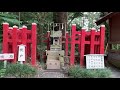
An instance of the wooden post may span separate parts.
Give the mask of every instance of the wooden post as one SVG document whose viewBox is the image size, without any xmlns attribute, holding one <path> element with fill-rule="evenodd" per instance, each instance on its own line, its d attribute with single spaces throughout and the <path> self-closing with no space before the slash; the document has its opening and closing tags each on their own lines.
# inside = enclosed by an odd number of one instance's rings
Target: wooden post
<svg viewBox="0 0 120 90">
<path fill-rule="evenodd" d="M 85 44 L 85 30 L 86 29 L 82 28 L 81 33 L 81 38 L 80 42 L 81 40 L 80 53 L 80 65 L 81 67 L 84 66 L 84 56 Z"/>
<path fill-rule="evenodd" d="M 65 55 L 68 56 L 68 32 L 67 30 L 65 37 L 66 35 L 65 40 L 66 40 L 65 43 Z"/>
<path fill-rule="evenodd" d="M 100 54 L 104 54 L 104 46 L 105 34 L 105 25 L 101 25 L 100 30 Z"/>
<path fill-rule="evenodd" d="M 36 28 L 37 30 L 37 24 L 36 23 L 32 23 L 32 45 L 31 58 L 31 63 L 34 67 L 36 64 L 36 44 L 37 38 L 36 37 L 37 33 Z"/>
<path fill-rule="evenodd" d="M 3 52 L 1 53 L 8 53 L 8 34 L 9 24 L 7 23 L 3 23 L 3 45 L 2 43 Z"/>
<path fill-rule="evenodd" d="M 12 33 L 11 33 L 13 29 L 12 27 L 9 27 L 8 33 L 8 48 L 7 46 L 8 50 L 8 53 L 12 53 L 12 47 L 13 49 L 12 44 L 12 42 L 9 42 L 9 40 L 13 40 L 11 39 L 12 37 Z M 11 62 L 11 59 L 8 60 Z"/>
<path fill-rule="evenodd" d="M 3 23 L 3 45 L 2 43 L 3 52 L 1 53 L 8 53 L 8 47 L 9 49 L 8 44 L 8 36 L 9 24 L 7 23 Z M 7 62 L 7 60 L 5 60 L 4 63 L 4 68 L 6 68 Z"/>
<path fill-rule="evenodd" d="M 76 30 L 76 24 L 73 24 L 72 27 L 72 31 L 71 42 L 71 46 L 70 59 L 70 65 L 74 65 L 75 53 L 75 36 L 76 32 L 75 34 Z"/>
<path fill-rule="evenodd" d="M 78 45 L 78 50 L 80 54 L 81 49 L 81 34 L 79 34 L 79 39 L 78 39 L 80 42 Z M 81 31 L 80 30 L 80 32 L 81 32 Z"/>
<path fill-rule="evenodd" d="M 90 54 L 94 54 L 94 48 L 95 36 L 95 28 L 92 28 L 91 31 L 91 35 L 90 48 Z"/>
<path fill-rule="evenodd" d="M 97 45 L 97 54 L 101 53 L 100 52 L 100 45 L 101 44 Z M 97 42 L 101 41 L 100 40 L 100 36 L 97 36 Z"/>
<path fill-rule="evenodd" d="M 31 43 L 27 43 L 27 56 L 30 57 L 31 55 Z M 28 36 L 27 41 L 31 39 L 31 35 L 29 33 Z"/>
<path fill-rule="evenodd" d="M 94 54 L 97 54 L 97 45 L 95 43 L 94 48 Z M 95 42 L 97 42 L 97 36 L 95 36 Z"/>
<path fill-rule="evenodd" d="M 50 50 L 50 31 L 47 31 L 47 50 Z"/>
<path fill-rule="evenodd" d="M 22 29 L 22 44 L 25 45 L 25 60 L 24 64 L 26 62 L 27 58 L 27 45 L 26 47 L 27 43 L 27 26 L 23 26 Z"/>
<path fill-rule="evenodd" d="M 14 58 L 13 63 L 16 63 L 17 61 L 17 31 L 18 27 L 17 26 L 13 26 L 13 34 L 12 38 L 13 42 L 12 40 L 13 44 L 13 48 Z"/>
<path fill-rule="evenodd" d="M 12 46 L 11 42 L 8 41 L 8 53 L 11 53 L 12 51 Z M 11 27 L 9 27 L 9 30 L 8 39 L 11 39 L 12 35 L 11 36 L 11 31 L 14 29 Z"/>
</svg>

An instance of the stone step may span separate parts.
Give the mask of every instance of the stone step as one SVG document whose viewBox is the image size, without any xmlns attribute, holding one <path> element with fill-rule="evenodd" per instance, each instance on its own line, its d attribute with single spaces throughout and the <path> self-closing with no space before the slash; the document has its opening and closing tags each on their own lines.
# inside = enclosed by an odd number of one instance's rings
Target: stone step
<svg viewBox="0 0 120 90">
<path fill-rule="evenodd" d="M 60 69 L 60 61 L 56 60 L 49 60 L 46 62 L 47 68 L 48 69 Z"/>
<path fill-rule="evenodd" d="M 64 50 L 57 51 L 49 50 L 47 52 L 46 50 L 46 55 L 57 56 L 62 55 L 60 56 L 64 56 Z"/>
<path fill-rule="evenodd" d="M 53 56 L 49 55 L 47 56 L 47 60 L 59 60 L 59 56 L 55 56 L 57 55 Z"/>
</svg>

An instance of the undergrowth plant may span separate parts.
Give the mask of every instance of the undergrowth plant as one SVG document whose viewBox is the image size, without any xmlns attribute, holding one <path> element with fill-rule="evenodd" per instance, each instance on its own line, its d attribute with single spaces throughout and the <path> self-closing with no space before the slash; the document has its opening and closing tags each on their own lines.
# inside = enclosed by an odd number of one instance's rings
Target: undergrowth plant
<svg viewBox="0 0 120 90">
<path fill-rule="evenodd" d="M 111 74 L 111 72 L 109 68 L 101 69 L 95 69 L 97 70 L 89 69 L 82 68 L 79 66 L 73 66 L 75 67 L 70 67 L 68 70 L 68 75 L 73 78 L 110 78 Z"/>
<path fill-rule="evenodd" d="M 24 64 L 20 64 L 19 63 L 15 64 L 9 64 L 6 69 L 5 75 L 8 76 L 13 76 L 19 78 L 27 78 L 34 77 L 36 75 L 37 71 L 34 67 Z"/>
</svg>

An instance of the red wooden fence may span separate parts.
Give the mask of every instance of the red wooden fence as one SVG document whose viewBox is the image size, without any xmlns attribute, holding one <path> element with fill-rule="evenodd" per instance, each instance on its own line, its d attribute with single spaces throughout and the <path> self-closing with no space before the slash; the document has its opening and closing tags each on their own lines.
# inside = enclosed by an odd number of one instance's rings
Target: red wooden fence
<svg viewBox="0 0 120 90">
<path fill-rule="evenodd" d="M 80 66 L 85 66 L 84 55 L 87 54 L 104 54 L 104 47 L 105 31 L 105 27 L 106 26 L 102 25 L 101 24 L 100 31 L 95 31 L 95 29 L 93 28 L 89 31 L 87 32 L 83 27 L 80 31 L 76 31 L 76 26 L 74 23 L 72 26 L 72 35 L 70 36 L 68 32 L 66 32 L 66 36 L 65 47 L 65 53 L 67 57 L 68 55 L 68 44 L 72 45 L 71 46 L 70 57 L 70 65 L 74 65 L 75 61 L 75 44 L 78 44 L 79 53 L 80 57 Z"/>
<path fill-rule="evenodd" d="M 36 34 L 37 25 L 36 23 L 32 23 L 32 29 L 30 30 L 28 30 L 26 26 L 21 27 L 23 28 L 18 28 L 17 26 L 9 27 L 9 24 L 7 23 L 3 23 L 3 53 L 14 53 L 14 60 L 11 62 L 16 63 L 18 58 L 17 59 L 18 55 L 18 45 L 22 44 L 26 45 L 25 54 L 26 52 L 26 60 L 29 55 L 31 58 L 31 63 L 34 67 L 36 64 L 36 42 L 37 44 L 36 39 L 37 41 Z"/>
</svg>

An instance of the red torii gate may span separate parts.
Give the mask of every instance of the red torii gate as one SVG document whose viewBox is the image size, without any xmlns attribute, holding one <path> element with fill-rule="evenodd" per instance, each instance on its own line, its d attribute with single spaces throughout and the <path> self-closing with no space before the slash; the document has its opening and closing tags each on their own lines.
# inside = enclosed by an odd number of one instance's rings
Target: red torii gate
<svg viewBox="0 0 120 90">
<path fill-rule="evenodd" d="M 71 44 L 70 59 L 70 65 L 74 65 L 75 53 L 75 44 L 78 44 L 78 46 L 80 57 L 80 66 L 85 66 L 84 55 L 87 54 L 104 54 L 104 47 L 105 31 L 105 25 L 101 25 L 100 29 L 101 30 L 96 32 L 94 28 L 90 29 L 92 30 L 87 32 L 83 27 L 80 31 L 76 31 L 76 26 L 74 23 L 72 26 L 72 34 L 70 37 L 68 32 L 66 32 L 65 50 L 65 55 L 68 56 L 68 44 Z M 69 40 L 70 38 L 70 42 Z M 76 36 L 77 35 L 79 36 Z M 76 40 L 77 39 L 79 40 Z"/>
<path fill-rule="evenodd" d="M 36 33 L 37 25 L 36 23 L 32 23 L 32 29 L 30 30 L 28 30 L 26 26 L 22 26 L 24 27 L 18 29 L 18 28 L 17 26 L 9 27 L 9 24 L 7 23 L 3 23 L 3 45 L 2 43 L 3 47 L 2 45 L 3 52 L 1 53 L 14 53 L 14 60 L 13 58 L 12 62 L 15 63 L 17 62 L 18 50 L 18 45 L 22 44 L 26 45 L 25 49 L 26 53 L 26 60 L 28 56 L 31 56 L 31 63 L 34 67 L 36 64 L 36 42 L 37 44 L 36 40 L 37 40 L 36 36 L 37 32 Z"/>
</svg>

